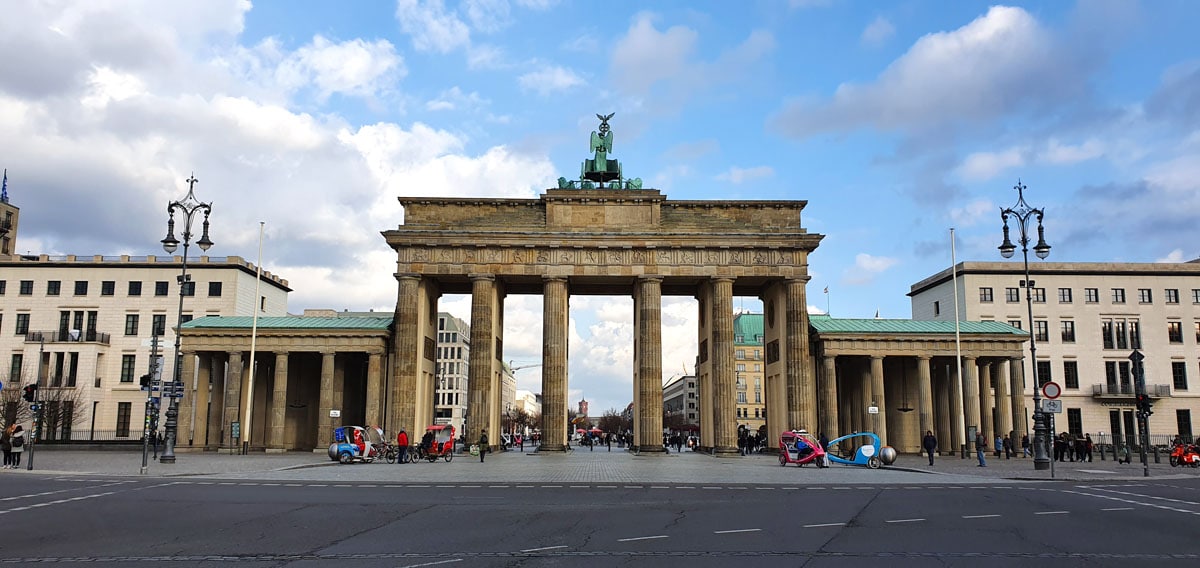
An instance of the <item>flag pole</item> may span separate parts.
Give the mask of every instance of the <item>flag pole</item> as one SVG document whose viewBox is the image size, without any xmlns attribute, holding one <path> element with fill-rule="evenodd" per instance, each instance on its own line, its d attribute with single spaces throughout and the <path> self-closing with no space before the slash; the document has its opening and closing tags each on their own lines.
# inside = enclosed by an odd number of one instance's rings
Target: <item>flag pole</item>
<svg viewBox="0 0 1200 568">
<path fill-rule="evenodd" d="M 961 349 L 959 305 L 956 258 L 955 229 L 950 227 L 950 233 L 952 260 L 952 286 L 954 298 L 955 332 L 956 358 L 956 373 L 959 384 L 956 390 L 955 410 L 964 422 L 959 430 L 955 435 L 958 440 L 960 449 L 969 442 L 966 438 L 966 428 L 964 410 L 964 388 L 966 380 L 963 376 L 963 367 Z"/>
<path fill-rule="evenodd" d="M 251 340 L 249 364 L 249 376 L 247 384 L 247 392 L 245 396 L 245 408 L 243 409 L 244 421 L 241 428 L 243 437 L 243 452 L 248 454 L 252 433 L 251 423 L 253 406 L 253 399 L 256 371 L 255 365 L 257 325 L 258 315 L 261 307 L 260 298 L 260 290 L 262 266 L 262 244 L 265 222 L 260 222 L 260 230 L 258 248 L 258 256 L 256 270 L 256 279 L 255 294 L 253 302 L 253 311 Z M 266 437 L 264 432 L 263 438 L 265 443 Z"/>
</svg>

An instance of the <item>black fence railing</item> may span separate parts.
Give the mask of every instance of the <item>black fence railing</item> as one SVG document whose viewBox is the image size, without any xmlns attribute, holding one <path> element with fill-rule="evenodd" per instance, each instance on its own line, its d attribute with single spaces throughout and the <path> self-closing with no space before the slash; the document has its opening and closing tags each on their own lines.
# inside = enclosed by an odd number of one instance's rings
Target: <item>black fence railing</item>
<svg viewBox="0 0 1200 568">
<path fill-rule="evenodd" d="M 1097 435 L 1093 437 L 1094 445 L 1108 447 L 1115 445 L 1118 447 L 1128 446 L 1135 451 L 1139 450 L 1141 445 L 1141 436 L 1133 433 L 1114 438 L 1112 435 L 1106 434 Z M 1150 446 L 1169 451 L 1176 437 L 1174 434 L 1150 434 Z M 1190 435 L 1181 437 L 1183 442 L 1188 443 L 1194 443 L 1194 437 Z"/>
<path fill-rule="evenodd" d="M 87 443 L 110 444 L 141 444 L 142 429 L 113 430 L 65 429 L 61 428 L 55 429 L 48 428 L 43 430 L 41 437 L 36 442 L 40 444 L 70 444 Z"/>
<path fill-rule="evenodd" d="M 100 343 L 106 345 L 110 344 L 110 335 L 106 333 L 101 333 L 94 330 L 60 330 L 58 331 L 34 331 L 26 333 L 25 340 L 28 343 L 37 343 L 41 342 L 52 343 L 59 343 L 82 342 Z"/>
</svg>

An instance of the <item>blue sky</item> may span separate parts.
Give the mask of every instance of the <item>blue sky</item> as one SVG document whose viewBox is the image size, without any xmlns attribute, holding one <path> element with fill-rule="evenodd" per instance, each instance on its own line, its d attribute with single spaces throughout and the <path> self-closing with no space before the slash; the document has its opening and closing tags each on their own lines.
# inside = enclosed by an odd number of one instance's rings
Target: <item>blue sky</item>
<svg viewBox="0 0 1200 568">
<path fill-rule="evenodd" d="M 291 312 L 309 307 L 390 310 L 394 304 L 393 256 L 378 232 L 401 223 L 397 195 L 536 197 L 560 175 L 575 177 L 597 114 L 613 112 L 614 152 L 626 171 L 674 199 L 807 199 L 804 226 L 827 236 L 811 259 L 811 308 L 825 310 L 844 317 L 908 317 L 908 285 L 949 265 L 948 228 L 957 228 L 959 260 L 998 260 L 999 208 L 1014 204 L 1017 178 L 1025 181 L 1029 203 L 1046 209 L 1046 236 L 1058 261 L 1184 261 L 1200 257 L 1200 45 L 1192 30 L 1200 5 L 1191 1 L 1044 3 L 793 1 L 610 3 L 515 0 L 326 2 L 246 0 L 40 2 L 16 0 L 0 23 L 0 52 L 14 55 L 0 60 L 0 164 L 9 170 L 9 198 L 22 209 L 20 251 L 53 254 L 155 254 L 162 234 L 164 204 L 185 194 L 184 178 L 195 171 L 199 198 L 213 201 L 213 255 L 256 256 L 258 220 L 266 223 L 263 265 L 292 282 Z M 627 298 L 572 298 L 572 400 L 584 393 L 598 409 L 623 407 L 630 399 L 631 304 Z M 539 362 L 540 304 L 536 297 L 511 297 L 507 303 L 506 357 L 520 363 Z M 694 301 L 671 298 L 664 309 L 665 373 L 680 373 L 695 349 Z M 447 296 L 442 307 L 466 318 L 470 300 Z M 537 390 L 538 368 L 519 371 L 520 386 Z"/>
</svg>

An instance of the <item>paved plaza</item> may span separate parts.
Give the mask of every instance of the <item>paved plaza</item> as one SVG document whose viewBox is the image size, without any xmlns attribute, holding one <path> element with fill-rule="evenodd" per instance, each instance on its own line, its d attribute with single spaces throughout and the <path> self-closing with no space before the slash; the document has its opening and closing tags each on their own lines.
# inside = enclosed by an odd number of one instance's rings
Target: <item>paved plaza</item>
<svg viewBox="0 0 1200 568">
<path fill-rule="evenodd" d="M 178 452 L 176 464 L 169 465 L 150 460 L 146 477 L 203 477 L 215 479 L 446 484 L 495 483 L 690 484 L 784 485 L 789 484 L 976 484 L 1051 481 L 1050 471 L 1035 471 L 1031 460 L 988 457 L 988 467 L 978 468 L 974 458 L 938 457 L 931 468 L 924 456 L 902 455 L 893 466 L 875 470 L 854 466 L 833 465 L 829 468 L 780 466 L 774 454 L 720 457 L 687 451 L 667 455 L 639 456 L 614 447 L 611 452 L 599 447 L 594 451 L 576 450 L 563 454 L 510 451 L 488 454 L 485 464 L 472 456 L 459 454 L 450 462 L 399 464 L 376 463 L 343 465 L 330 461 L 324 452 L 238 455 L 222 452 Z M 140 476 L 141 450 L 86 451 L 39 447 L 34 454 L 34 471 L 27 471 L 28 452 L 20 470 L 0 470 L 0 477 L 15 475 L 77 475 Z M 1096 460 L 1092 462 L 1055 462 L 1055 480 L 1085 482 L 1144 479 L 1141 463 L 1125 464 Z M 1151 479 L 1200 477 L 1200 470 L 1169 467 L 1163 455 L 1161 464 L 1150 463 Z"/>
</svg>

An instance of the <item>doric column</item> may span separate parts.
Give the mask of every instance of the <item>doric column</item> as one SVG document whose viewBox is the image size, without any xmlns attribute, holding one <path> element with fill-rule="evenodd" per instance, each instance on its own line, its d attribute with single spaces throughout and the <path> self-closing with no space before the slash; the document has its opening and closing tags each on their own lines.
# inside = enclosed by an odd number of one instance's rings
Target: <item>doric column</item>
<svg viewBox="0 0 1200 568">
<path fill-rule="evenodd" d="M 661 277 L 643 276 L 638 278 L 635 302 L 637 310 L 636 318 L 637 348 L 635 357 L 637 364 L 636 372 L 639 401 L 636 410 L 639 423 L 639 438 L 637 442 L 640 452 L 663 452 L 662 436 L 663 432 L 662 423 L 663 404 L 662 389 L 661 322 Z"/>
<path fill-rule="evenodd" d="M 268 450 L 287 450 L 284 438 L 285 434 L 288 385 L 288 367 L 289 353 L 285 351 L 275 352 L 275 369 L 271 402 L 269 433 L 266 444 Z"/>
<path fill-rule="evenodd" d="M 373 350 L 368 353 L 367 382 L 365 417 L 367 426 L 382 426 L 384 422 L 381 412 L 383 398 L 382 375 L 382 352 Z M 392 424 L 387 425 L 394 432 L 399 432 L 399 427 Z"/>
<path fill-rule="evenodd" d="M 714 422 L 714 453 L 737 453 L 737 438 L 736 397 L 733 344 L 732 286 L 733 278 L 713 278 L 713 296 L 711 318 L 712 324 L 711 354 L 714 395 L 712 414 Z M 653 435 L 661 437 L 661 429 Z"/>
<path fill-rule="evenodd" d="M 878 414 L 873 417 L 872 427 L 881 440 L 881 444 L 888 445 L 889 441 L 887 434 L 887 419 L 883 361 L 883 356 L 871 356 L 871 387 L 873 402 L 877 406 Z"/>
<path fill-rule="evenodd" d="M 1012 429 L 1018 442 L 1022 436 L 1028 433 L 1025 420 L 1026 413 L 1025 408 L 1023 366 L 1023 360 L 1020 356 L 1009 359 L 1010 375 L 1010 393 Z"/>
<path fill-rule="evenodd" d="M 538 451 L 561 451 L 565 449 L 568 408 L 568 388 L 567 365 L 568 361 L 569 293 L 567 279 L 560 277 L 545 277 L 543 283 L 543 318 L 542 377 L 542 442 Z"/>
<path fill-rule="evenodd" d="M 950 419 L 951 425 L 951 451 L 956 452 L 966 444 L 966 423 L 965 402 L 963 388 L 962 369 L 963 365 L 962 360 L 956 357 L 950 378 L 951 396 L 950 404 L 951 408 Z"/>
<path fill-rule="evenodd" d="M 808 330 L 808 317 L 805 288 L 808 277 L 785 280 L 786 300 L 786 353 L 784 353 L 788 396 L 790 428 L 799 428 L 810 429 L 817 424 L 817 384 L 812 379 Z"/>
<path fill-rule="evenodd" d="M 951 426 L 952 422 L 951 418 L 954 406 L 952 403 L 953 393 L 951 386 L 952 382 L 947 372 L 938 376 L 934 393 L 934 400 L 936 405 L 935 420 L 936 428 L 935 432 L 939 442 L 939 452 L 944 453 L 949 453 L 954 451 L 956 437 Z"/>
<path fill-rule="evenodd" d="M 216 353 L 210 356 L 213 360 L 210 376 L 211 387 L 208 404 L 208 411 L 206 423 L 207 432 L 206 437 L 206 447 L 214 449 L 221 446 L 225 430 L 223 423 L 225 380 L 226 374 L 225 369 L 227 361 L 221 359 Z"/>
<path fill-rule="evenodd" d="M 196 352 L 184 350 L 182 358 L 181 381 L 185 391 L 179 402 L 177 421 L 177 447 L 191 444 L 193 424 L 190 419 L 194 412 L 196 385 L 195 367 L 196 361 Z"/>
<path fill-rule="evenodd" d="M 964 374 L 962 382 L 963 386 L 965 427 L 969 428 L 973 426 L 978 430 L 980 426 L 979 389 L 977 359 L 973 356 L 964 356 Z M 967 443 L 973 451 L 974 438 L 967 440 Z"/>
<path fill-rule="evenodd" d="M 831 439 L 839 435 L 838 422 L 836 360 L 836 355 L 826 355 L 822 357 L 823 367 L 820 384 L 820 421 L 819 433 L 823 433 Z"/>
<path fill-rule="evenodd" d="M 388 425 L 397 431 L 402 427 L 419 436 L 423 433 L 423 425 L 418 432 L 416 421 L 416 402 L 417 377 L 420 371 L 420 361 L 422 345 L 422 333 L 419 327 L 419 295 L 421 276 L 414 274 L 404 274 L 398 273 L 394 275 L 398 282 L 398 293 L 394 318 L 392 366 L 393 370 L 389 401 L 391 418 Z M 322 433 L 324 437 L 330 434 Z"/>
<path fill-rule="evenodd" d="M 994 424 L 998 435 L 1002 436 L 1010 434 L 1012 429 L 1011 414 L 1011 401 L 1008 395 L 1009 377 L 1009 367 L 1008 360 L 1004 359 L 993 364 L 993 371 L 996 383 L 995 402 L 996 411 Z"/>
<path fill-rule="evenodd" d="M 330 351 L 322 351 L 319 398 L 318 437 L 318 448 L 332 440 L 333 420 L 330 416 L 330 411 L 334 409 L 335 400 L 334 391 L 334 365 L 336 352 Z"/>
<path fill-rule="evenodd" d="M 979 364 L 980 421 L 980 428 L 991 445 L 993 443 L 998 432 L 994 429 L 994 416 L 995 406 L 992 390 L 992 366 L 990 361 Z"/>
<path fill-rule="evenodd" d="M 919 427 L 921 438 L 926 432 L 935 430 L 934 412 L 935 408 L 932 395 L 932 385 L 930 369 L 930 358 L 926 356 L 917 356 L 917 363 L 918 409 Z"/>
<path fill-rule="evenodd" d="M 228 365 L 226 369 L 224 411 L 221 425 L 224 430 L 224 436 L 221 444 L 234 444 L 232 437 L 232 423 L 239 420 L 240 415 L 241 389 L 244 373 L 242 358 L 242 352 L 238 351 L 228 352 Z M 245 429 L 248 425 L 241 424 L 240 428 Z"/>
<path fill-rule="evenodd" d="M 489 422 L 489 403 L 491 395 L 495 329 L 493 331 L 495 290 L 496 281 L 493 275 L 473 274 L 471 278 L 472 284 L 471 343 L 469 363 L 468 393 L 469 397 L 468 408 L 467 439 L 478 441 L 481 432 Z M 489 444 L 499 441 L 499 432 L 489 432 Z"/>
<path fill-rule="evenodd" d="M 206 410 L 209 405 L 209 399 L 213 382 L 213 357 L 210 353 L 198 354 L 198 374 L 190 411 L 185 415 L 180 413 L 179 420 L 189 422 L 189 434 L 186 438 L 180 437 L 180 441 L 185 441 L 189 446 L 204 445 L 208 427 L 208 414 Z"/>
</svg>

